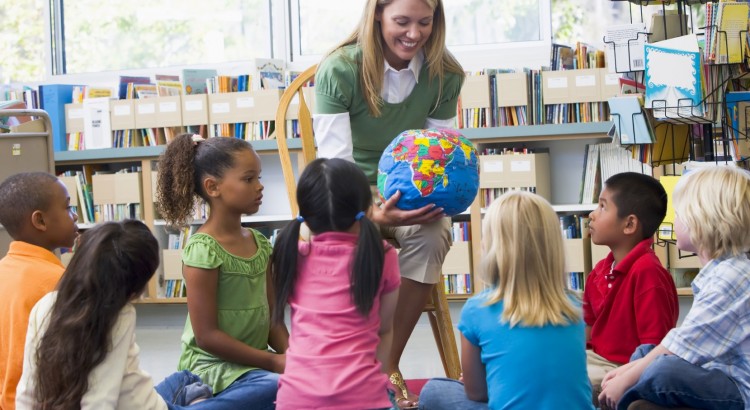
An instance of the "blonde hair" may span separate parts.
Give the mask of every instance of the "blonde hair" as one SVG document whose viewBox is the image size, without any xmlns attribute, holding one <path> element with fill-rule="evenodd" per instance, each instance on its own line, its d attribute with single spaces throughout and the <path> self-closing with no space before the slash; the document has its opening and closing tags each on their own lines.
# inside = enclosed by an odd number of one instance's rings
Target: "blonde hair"
<svg viewBox="0 0 750 410">
<path fill-rule="evenodd" d="M 501 320 L 512 327 L 519 323 L 524 326 L 563 325 L 581 320 L 580 310 L 574 306 L 566 289 L 564 266 L 563 244 L 557 216 L 548 202 L 540 196 L 522 191 L 517 191 L 503 194 L 491 204 L 485 216 L 482 233 L 483 254 L 481 263 L 484 279 L 493 286 L 487 305 L 503 301 L 504 305 Z"/>
<path fill-rule="evenodd" d="M 363 94 L 371 115 L 375 117 L 380 117 L 383 101 L 380 95 L 384 77 L 384 61 L 383 38 L 380 25 L 376 20 L 377 13 L 381 11 L 394 0 L 368 0 L 357 28 L 341 43 L 334 48 L 328 55 L 345 46 L 356 44 L 362 49 L 362 58 L 359 75 Z M 430 82 L 437 77 L 440 93 L 442 93 L 443 80 L 446 72 L 452 72 L 464 76 L 463 68 L 445 46 L 446 28 L 444 8 L 441 0 L 423 0 L 433 11 L 433 26 L 432 31 L 424 47 L 425 59 L 428 69 Z"/>
<path fill-rule="evenodd" d="M 712 259 L 723 256 L 737 256 L 750 251 L 750 236 L 747 231 L 750 226 L 750 174 L 745 170 L 731 166 L 716 166 L 689 172 L 681 178 L 675 188 L 673 195 L 675 212 L 689 232 L 691 242 L 701 254 Z"/>
</svg>

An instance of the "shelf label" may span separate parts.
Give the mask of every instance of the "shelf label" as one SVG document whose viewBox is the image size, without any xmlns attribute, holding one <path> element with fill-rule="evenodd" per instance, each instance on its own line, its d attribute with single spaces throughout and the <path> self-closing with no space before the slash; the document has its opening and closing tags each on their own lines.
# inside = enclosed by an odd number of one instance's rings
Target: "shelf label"
<svg viewBox="0 0 750 410">
<path fill-rule="evenodd" d="M 484 167 L 483 171 L 487 173 L 502 173 L 503 171 L 503 162 L 501 161 L 485 161 L 483 165 L 484 165 Z"/>
<path fill-rule="evenodd" d="M 568 84 L 567 77 L 552 77 L 548 78 L 548 88 L 567 88 Z"/>
<path fill-rule="evenodd" d="M 199 100 L 194 100 L 192 101 L 186 101 L 185 104 L 185 111 L 190 111 L 188 112 L 197 111 L 202 111 L 203 109 L 203 102 Z"/>
<path fill-rule="evenodd" d="M 159 105 L 159 111 L 162 112 L 177 112 L 177 103 L 173 101 L 171 102 L 160 102 Z"/>
<path fill-rule="evenodd" d="M 147 104 L 139 104 L 138 107 L 138 114 L 153 114 L 157 111 L 156 110 L 155 104 L 151 103 Z"/>
<path fill-rule="evenodd" d="M 255 106 L 253 97 L 240 97 L 242 98 L 237 98 L 236 101 L 237 108 L 252 108 Z"/>
<path fill-rule="evenodd" d="M 605 84 L 608 85 L 619 85 L 619 80 L 620 82 L 621 75 L 616 73 L 605 74 Z"/>
<path fill-rule="evenodd" d="M 113 113 L 114 116 L 127 116 L 131 115 L 130 105 L 116 105 L 112 108 L 114 108 Z"/>
<path fill-rule="evenodd" d="M 594 75 L 577 75 L 575 80 L 577 88 L 578 87 L 591 87 L 596 86 L 596 76 Z"/>
<path fill-rule="evenodd" d="M 84 116 L 84 111 L 81 107 L 76 109 L 70 109 L 68 112 L 68 118 L 71 119 L 82 119 Z"/>
<path fill-rule="evenodd" d="M 511 161 L 511 172 L 530 172 L 531 170 L 531 161 L 525 160 L 527 161 Z"/>
<path fill-rule="evenodd" d="M 222 103 L 213 103 L 212 106 L 212 113 L 217 114 L 229 113 L 230 111 L 230 104 L 226 102 Z"/>
</svg>

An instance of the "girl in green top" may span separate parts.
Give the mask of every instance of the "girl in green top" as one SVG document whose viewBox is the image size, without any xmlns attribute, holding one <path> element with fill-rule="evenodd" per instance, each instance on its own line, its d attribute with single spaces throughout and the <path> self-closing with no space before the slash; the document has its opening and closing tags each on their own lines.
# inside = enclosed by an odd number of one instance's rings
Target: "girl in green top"
<svg viewBox="0 0 750 410">
<path fill-rule="evenodd" d="M 243 228 L 240 223 L 242 214 L 256 214 L 262 201 L 261 166 L 260 159 L 249 143 L 239 139 L 218 137 L 205 140 L 198 136 L 183 133 L 169 144 L 159 162 L 157 196 L 159 209 L 168 224 L 184 225 L 190 217 L 196 198 L 203 198 L 211 209 L 208 219 L 188 241 L 183 251 L 183 275 L 186 281 L 188 314 L 182 339 L 182 352 L 178 368 L 193 371 L 212 387 L 216 396 L 228 408 L 274 409 L 279 375 L 284 370 L 288 333 L 283 323 L 271 327 L 268 294 L 266 274 L 271 248 L 267 239 L 255 230 Z M 269 345 L 276 353 L 268 352 Z"/>
<path fill-rule="evenodd" d="M 464 77 L 463 69 L 445 46 L 445 18 L 442 0 L 367 0 L 361 21 L 352 34 L 323 59 L 316 72 L 314 128 L 319 157 L 340 158 L 355 162 L 365 173 L 373 186 L 376 182 L 378 162 L 383 151 L 392 139 L 407 129 L 454 128 L 458 97 Z M 399 408 L 413 408 L 417 403 L 417 396 L 407 390 L 399 369 L 401 355 L 435 283 L 440 280 L 442 264 L 451 242 L 450 223 L 440 208 L 430 206 L 407 212 L 396 207 L 400 195 L 396 194 L 381 205 L 377 204 L 372 207 L 371 220 L 379 225 L 384 238 L 395 240 L 400 246 L 399 263 L 402 276 L 390 357 L 384 365 L 398 399 Z"/>
</svg>

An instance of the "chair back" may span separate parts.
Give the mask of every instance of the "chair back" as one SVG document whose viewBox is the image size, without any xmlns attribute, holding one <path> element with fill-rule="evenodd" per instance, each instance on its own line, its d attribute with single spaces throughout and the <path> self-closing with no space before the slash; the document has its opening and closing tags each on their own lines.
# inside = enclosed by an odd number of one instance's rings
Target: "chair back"
<svg viewBox="0 0 750 410">
<path fill-rule="evenodd" d="M 287 119 L 297 119 L 299 123 L 298 129 L 300 134 L 302 149 L 302 156 L 298 161 L 298 166 L 300 170 L 316 158 L 311 112 L 303 92 L 303 87 L 313 79 L 318 65 L 313 65 L 304 71 L 289 85 L 281 96 L 275 119 L 275 132 L 283 174 L 291 209 L 293 215 L 297 215 L 299 211 L 296 200 L 296 181 L 292 164 L 287 138 L 292 138 L 294 135 L 288 135 L 287 124 Z M 290 106 L 295 99 L 298 95 L 297 113 L 289 113 Z"/>
</svg>

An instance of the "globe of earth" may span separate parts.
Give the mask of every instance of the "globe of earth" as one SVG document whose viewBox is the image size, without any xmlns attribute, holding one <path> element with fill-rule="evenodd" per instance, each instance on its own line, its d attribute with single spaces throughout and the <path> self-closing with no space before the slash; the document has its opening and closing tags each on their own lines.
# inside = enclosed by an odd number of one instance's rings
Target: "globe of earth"
<svg viewBox="0 0 750 410">
<path fill-rule="evenodd" d="M 384 201 L 400 190 L 401 196 L 397 204 L 400 209 L 407 210 L 417 209 L 429 204 L 433 204 L 444 209 L 445 214 L 452 216 L 465 211 L 475 199 L 479 185 L 479 173 L 477 151 L 472 142 L 453 129 L 417 129 L 404 131 L 395 138 L 384 151 L 379 161 L 377 182 L 380 198 Z"/>
</svg>

